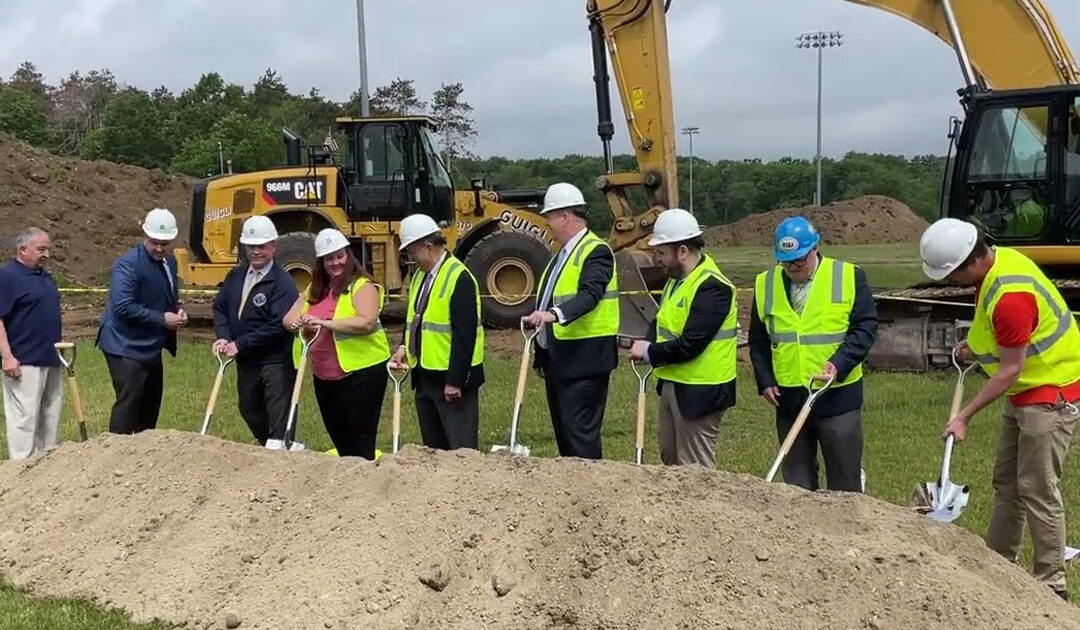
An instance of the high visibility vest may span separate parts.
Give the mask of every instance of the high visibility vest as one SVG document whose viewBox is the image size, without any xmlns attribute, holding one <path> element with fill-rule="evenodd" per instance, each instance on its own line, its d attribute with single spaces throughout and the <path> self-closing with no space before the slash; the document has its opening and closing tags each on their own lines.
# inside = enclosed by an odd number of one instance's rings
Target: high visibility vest
<svg viewBox="0 0 1080 630">
<path fill-rule="evenodd" d="M 565 326 L 555 321 L 553 325 L 555 339 L 560 340 L 576 340 L 617 335 L 619 330 L 619 309 L 617 283 L 617 270 L 613 263 L 612 275 L 606 286 L 604 295 L 595 308 L 578 319 Z M 579 292 L 579 283 L 584 261 L 595 248 L 602 247 L 610 248 L 608 244 L 589 230 L 570 252 L 557 278 L 552 295 L 552 306 L 558 306 L 574 297 Z M 537 293 L 536 308 L 539 308 L 547 277 L 551 271 L 557 256 L 550 261 L 544 271 L 539 284 L 541 291 Z"/>
<path fill-rule="evenodd" d="M 422 339 L 420 350 L 419 364 L 426 370 L 445 371 L 449 369 L 452 332 L 450 303 L 453 290 L 461 274 L 465 273 L 474 279 L 474 287 L 478 285 L 474 277 L 461 261 L 448 253 L 431 284 L 421 325 Z M 427 274 L 417 270 L 410 281 L 405 336 L 406 357 L 410 367 L 417 367 L 417 358 L 411 354 L 411 331 L 415 315 L 415 303 Z M 476 337 L 471 362 L 472 367 L 483 363 L 484 343 L 484 332 L 480 318 L 481 303 L 478 289 L 475 294 L 477 325 Z"/>
<path fill-rule="evenodd" d="M 664 287 L 656 320 L 658 342 L 670 341 L 681 336 L 693 301 L 701 284 L 713 277 L 733 290 L 731 307 L 718 331 L 703 352 L 693 359 L 684 363 L 665 365 L 655 368 L 656 378 L 684 384 L 719 385 L 736 379 L 737 327 L 738 311 L 735 299 L 737 291 L 734 286 L 720 271 L 713 260 L 705 254 L 701 263 L 675 288 L 676 280 L 669 279 Z"/>
<path fill-rule="evenodd" d="M 332 333 L 336 353 L 341 371 L 348 373 L 375 365 L 390 358 L 389 343 L 380 322 L 375 330 L 367 334 Z M 349 290 L 338 297 L 332 319 L 336 320 L 356 317 L 356 311 L 351 298 L 369 280 L 360 275 L 351 286 Z M 299 366 L 302 349 L 302 343 L 298 335 L 293 344 L 293 354 L 294 366 Z M 376 284 L 379 296 L 379 312 L 383 309 L 385 298 L 383 287 Z M 301 314 L 307 313 L 310 307 L 308 300 L 308 288 L 305 292 Z M 332 332 L 324 329 L 319 335 L 324 335 Z"/>
<path fill-rule="evenodd" d="M 808 387 L 812 376 L 821 374 L 822 368 L 842 345 L 846 337 L 855 296 L 855 265 L 823 256 L 811 282 L 811 286 L 802 314 L 795 313 L 784 286 L 782 267 L 778 265 L 758 275 L 755 282 L 755 304 L 759 318 L 766 326 L 772 345 L 772 359 L 774 375 L 780 387 Z M 861 362 L 841 381 L 834 382 L 833 389 L 857 382 L 862 378 L 863 370 Z"/>
<path fill-rule="evenodd" d="M 1080 380 L 1080 332 L 1067 304 L 1057 289 L 1034 262 L 1016 250 L 1005 247 L 995 247 L 995 261 L 980 287 L 973 322 L 967 337 L 968 346 L 986 373 L 992 377 L 1000 368 L 1000 355 L 992 326 L 993 313 L 1001 297 L 1008 292 L 1024 292 L 1034 297 L 1037 307 L 1038 324 L 1030 339 L 1022 369 L 1018 379 L 1007 391 L 1008 396 L 1040 386 L 1065 386 Z"/>
</svg>

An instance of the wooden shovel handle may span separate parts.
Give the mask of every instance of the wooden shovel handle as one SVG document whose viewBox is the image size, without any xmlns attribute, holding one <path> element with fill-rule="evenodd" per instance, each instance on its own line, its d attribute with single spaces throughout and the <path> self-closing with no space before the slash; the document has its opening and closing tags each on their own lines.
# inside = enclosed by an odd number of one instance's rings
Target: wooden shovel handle
<svg viewBox="0 0 1080 630">
<path fill-rule="evenodd" d="M 76 420 L 80 429 L 80 434 L 84 440 L 86 436 L 85 421 L 83 407 L 81 396 L 77 381 L 74 376 L 68 376 L 68 381 L 72 400 L 75 410 Z"/>
<path fill-rule="evenodd" d="M 951 405 L 950 420 L 959 413 L 963 399 L 964 392 L 963 375 L 961 375 L 957 380 L 955 387 Z"/>
<path fill-rule="evenodd" d="M 224 374 L 223 370 L 219 370 L 216 375 L 212 388 L 206 410 L 205 415 L 209 416 L 213 414 L 216 405 L 216 401 L 218 397 Z"/>
<path fill-rule="evenodd" d="M 644 391 L 639 391 L 637 399 L 637 416 L 635 446 L 639 451 L 643 449 L 644 445 L 646 402 L 646 395 Z"/>
</svg>

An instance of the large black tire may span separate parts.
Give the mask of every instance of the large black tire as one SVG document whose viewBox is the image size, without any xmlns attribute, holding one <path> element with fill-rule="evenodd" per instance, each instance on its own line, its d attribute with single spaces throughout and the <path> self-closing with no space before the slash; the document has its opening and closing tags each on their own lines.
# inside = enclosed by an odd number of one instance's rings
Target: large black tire
<svg viewBox="0 0 1080 630">
<path fill-rule="evenodd" d="M 305 290 L 310 282 L 317 260 L 314 247 L 315 235 L 308 232 L 292 232 L 279 237 L 277 241 L 277 250 L 274 262 L 290 273 L 300 292 Z"/>
<path fill-rule="evenodd" d="M 521 318 L 534 310 L 535 298 L 541 275 L 552 254 L 548 247 L 541 241 L 530 235 L 518 232 L 498 230 L 484 237 L 471 248 L 464 261 L 466 265 L 476 278 L 481 294 L 481 318 L 487 326 L 495 328 L 517 328 Z"/>
</svg>

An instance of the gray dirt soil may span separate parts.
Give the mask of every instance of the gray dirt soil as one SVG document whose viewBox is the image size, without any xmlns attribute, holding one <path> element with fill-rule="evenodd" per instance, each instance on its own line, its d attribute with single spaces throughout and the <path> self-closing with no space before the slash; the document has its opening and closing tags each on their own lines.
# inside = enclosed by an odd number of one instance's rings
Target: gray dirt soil
<svg viewBox="0 0 1080 630">
<path fill-rule="evenodd" d="M 199 629 L 233 627 L 284 630 L 383 628 L 583 628 L 596 629 L 663 628 L 1080 629 L 1080 610 L 1061 601 L 960 527 L 936 523 L 902 508 L 863 495 L 816 493 L 723 472 L 565 459 L 520 458 L 467 451 L 438 453 L 410 445 L 376 463 L 331 457 L 317 452 L 281 453 L 188 433 L 167 431 L 128 436 L 100 435 L 85 443 L 67 443 L 27 462 L 0 462 L 0 572 L 17 586 L 39 595 L 84 596 L 130 611 L 137 620 L 159 618 Z"/>
</svg>

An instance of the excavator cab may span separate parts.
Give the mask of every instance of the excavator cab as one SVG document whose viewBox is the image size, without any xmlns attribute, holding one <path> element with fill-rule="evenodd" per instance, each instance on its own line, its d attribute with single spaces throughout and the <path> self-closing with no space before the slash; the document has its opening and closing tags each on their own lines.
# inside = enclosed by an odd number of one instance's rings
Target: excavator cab
<svg viewBox="0 0 1080 630">
<path fill-rule="evenodd" d="M 349 212 L 351 220 L 399 220 L 412 213 L 422 211 L 438 222 L 450 222 L 454 215 L 454 191 L 451 178 L 436 148 L 435 124 L 430 118 L 420 116 L 368 118 L 339 117 L 336 124 L 347 133 L 347 157 L 343 172 L 350 202 Z"/>
<path fill-rule="evenodd" d="M 1080 243 L 1080 86 L 973 93 L 968 99 L 966 120 L 960 136 L 946 208 L 948 215 L 972 221 L 981 227 L 993 243 L 1021 248 L 1041 265 L 1049 267 L 1071 267 L 1080 264 L 1080 248 L 1057 247 Z"/>
</svg>

